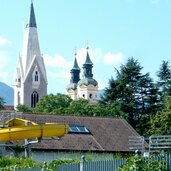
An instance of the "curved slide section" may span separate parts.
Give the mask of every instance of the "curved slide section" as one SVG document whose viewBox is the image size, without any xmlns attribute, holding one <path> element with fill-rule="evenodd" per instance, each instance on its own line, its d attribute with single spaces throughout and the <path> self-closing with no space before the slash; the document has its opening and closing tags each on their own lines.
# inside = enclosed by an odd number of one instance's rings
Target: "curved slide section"
<svg viewBox="0 0 171 171">
<path fill-rule="evenodd" d="M 54 137 L 53 136 L 61 137 L 67 134 L 69 127 L 67 124 L 53 123 L 46 123 L 44 124 L 37 124 L 25 126 L 24 125 L 20 126 L 13 126 L 5 128 L 1 128 L 0 131 L 0 142 L 4 142 L 11 141 L 19 140 L 33 138 Z M 16 118 L 15 121 L 16 123 Z M 10 122 L 11 124 L 11 121 Z"/>
</svg>

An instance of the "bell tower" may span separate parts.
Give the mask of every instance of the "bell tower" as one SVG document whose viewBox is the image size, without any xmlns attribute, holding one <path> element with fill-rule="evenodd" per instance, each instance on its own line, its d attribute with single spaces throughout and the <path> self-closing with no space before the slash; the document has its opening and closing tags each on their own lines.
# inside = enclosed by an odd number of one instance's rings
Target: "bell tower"
<svg viewBox="0 0 171 171">
<path fill-rule="evenodd" d="M 77 57 L 77 53 L 75 53 L 75 58 L 73 67 L 70 71 L 71 75 L 70 83 L 67 87 L 67 94 L 74 100 L 78 99 L 77 98 L 77 84 L 80 79 L 80 69 L 78 65 L 76 55 Z"/>
<path fill-rule="evenodd" d="M 97 103 L 98 101 L 98 82 L 93 78 L 92 67 L 93 69 L 93 64 L 90 58 L 89 53 L 89 49 L 87 46 L 87 53 L 85 63 L 83 65 L 83 78 L 78 82 L 78 86 L 77 90 L 78 88 L 77 98 L 82 98 L 86 99 L 90 101 L 90 103 Z"/>
<path fill-rule="evenodd" d="M 16 107 L 20 104 L 24 104 L 30 107 L 34 108 L 41 97 L 47 95 L 47 82 L 46 71 L 43 58 L 41 55 L 39 44 L 35 14 L 34 9 L 33 2 L 31 2 L 30 12 L 28 22 L 25 29 L 24 37 L 23 46 L 16 69 L 15 79 L 14 86 L 14 107 Z"/>
</svg>

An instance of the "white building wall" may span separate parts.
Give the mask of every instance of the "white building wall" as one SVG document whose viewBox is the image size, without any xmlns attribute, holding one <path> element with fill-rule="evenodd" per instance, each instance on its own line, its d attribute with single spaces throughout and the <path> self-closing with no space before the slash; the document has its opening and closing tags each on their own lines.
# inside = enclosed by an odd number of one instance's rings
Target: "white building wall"
<svg viewBox="0 0 171 171">
<path fill-rule="evenodd" d="M 68 96 L 70 96 L 72 100 L 77 100 L 77 90 L 70 90 L 67 92 Z"/>
<path fill-rule="evenodd" d="M 98 86 L 94 87 L 93 85 L 88 85 L 90 86 L 85 86 L 79 87 L 78 85 L 78 89 L 77 87 L 78 91 L 77 98 L 83 98 L 90 101 L 90 103 L 97 103 L 98 101 Z"/>
</svg>

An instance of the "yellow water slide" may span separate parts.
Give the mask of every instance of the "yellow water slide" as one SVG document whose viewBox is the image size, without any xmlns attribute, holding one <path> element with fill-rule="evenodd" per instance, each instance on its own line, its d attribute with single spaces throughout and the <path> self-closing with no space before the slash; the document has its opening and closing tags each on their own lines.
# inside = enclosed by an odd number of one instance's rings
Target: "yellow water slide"
<svg viewBox="0 0 171 171">
<path fill-rule="evenodd" d="M 52 137 L 54 136 L 61 137 L 68 133 L 69 126 L 67 124 L 55 123 L 51 123 L 39 124 L 32 122 L 31 121 L 17 118 L 16 118 L 4 123 L 3 128 L 0 128 L 0 142 L 3 142 L 12 141 L 25 139 L 34 138 Z"/>
</svg>

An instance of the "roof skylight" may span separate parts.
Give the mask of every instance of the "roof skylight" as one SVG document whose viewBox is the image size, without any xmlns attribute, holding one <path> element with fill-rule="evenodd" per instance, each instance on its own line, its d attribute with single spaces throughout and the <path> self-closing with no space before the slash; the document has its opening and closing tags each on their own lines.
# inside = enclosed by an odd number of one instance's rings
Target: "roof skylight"
<svg viewBox="0 0 171 171">
<path fill-rule="evenodd" d="M 74 124 L 69 124 L 69 133 L 73 134 L 71 133 L 78 134 L 90 134 L 90 132 L 84 125 Z"/>
</svg>

